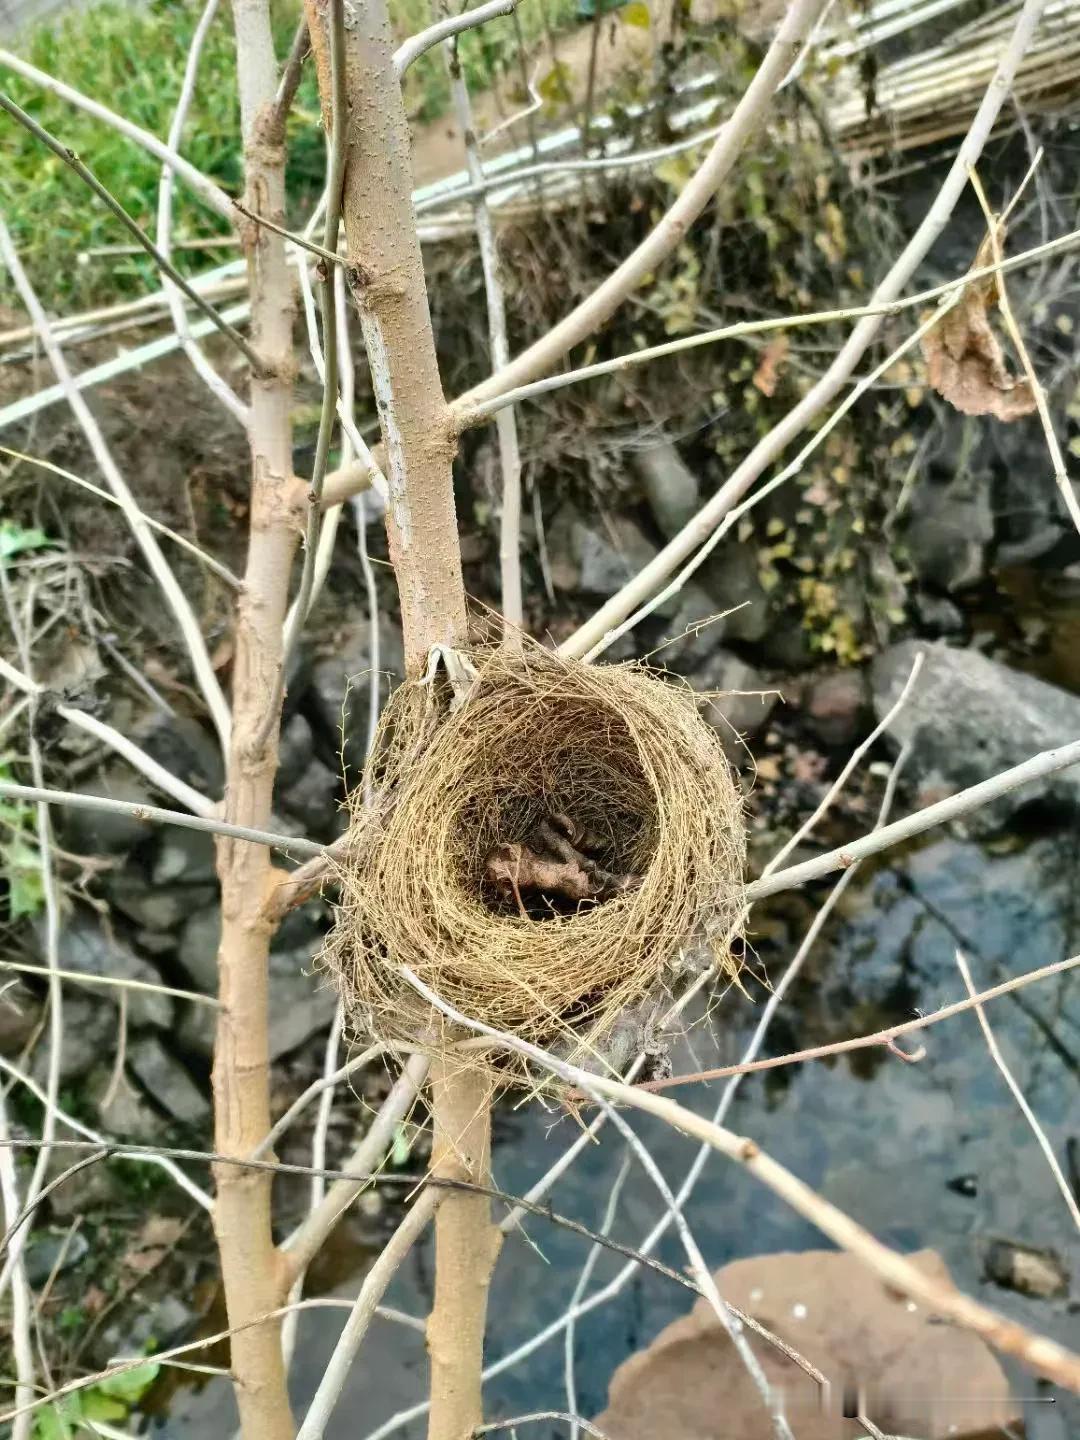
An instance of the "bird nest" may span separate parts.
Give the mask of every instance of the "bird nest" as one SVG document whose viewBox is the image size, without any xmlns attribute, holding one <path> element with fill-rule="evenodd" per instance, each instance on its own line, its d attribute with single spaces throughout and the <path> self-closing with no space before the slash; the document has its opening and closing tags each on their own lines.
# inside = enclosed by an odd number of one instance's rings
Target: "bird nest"
<svg viewBox="0 0 1080 1440">
<path fill-rule="evenodd" d="M 453 688 L 441 672 L 398 688 L 382 721 L 366 781 L 371 804 L 353 800 L 353 843 L 340 869 L 340 904 L 322 958 L 339 985 L 353 1024 L 380 1036 L 443 1048 L 457 1041 L 400 973 L 402 964 L 463 1013 L 584 1063 L 606 1060 L 605 1044 L 626 1012 L 671 992 L 685 955 L 706 955 L 721 968 L 731 967 L 730 942 L 741 921 L 744 838 L 741 799 L 717 736 L 701 718 L 692 691 L 635 665 L 591 667 L 528 644 L 523 655 L 497 648 L 455 660 Z M 504 1067 L 507 1059 L 472 1052 L 477 1064 Z"/>
</svg>

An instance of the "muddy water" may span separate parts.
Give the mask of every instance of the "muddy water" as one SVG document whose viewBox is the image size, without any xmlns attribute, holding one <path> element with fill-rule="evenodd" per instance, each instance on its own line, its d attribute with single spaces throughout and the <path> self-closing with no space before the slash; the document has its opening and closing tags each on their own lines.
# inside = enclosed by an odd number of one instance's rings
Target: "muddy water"
<svg viewBox="0 0 1080 1440">
<path fill-rule="evenodd" d="M 1080 1256 L 1070 1220 L 1030 1132 L 987 1054 L 974 1017 L 962 1016 L 927 1033 L 922 1063 L 905 1064 L 881 1050 L 748 1079 L 728 1120 L 887 1242 L 900 1249 L 936 1246 L 963 1288 L 1075 1348 L 1080 1347 L 1080 1305 L 1022 1298 L 983 1281 L 983 1255 L 991 1238 L 1054 1247 L 1071 1267 L 1080 1299 Z M 953 954 L 962 945 L 981 986 L 1080 950 L 1080 894 L 1075 833 L 1014 836 L 989 849 L 943 837 L 887 862 L 852 888 L 775 1021 L 769 1054 L 843 1037 L 937 1008 L 963 993 Z M 1074 973 L 993 1004 L 989 1015 L 1007 1057 L 1060 1157 L 1080 1138 L 1080 978 Z M 528 1231 L 544 1257 L 518 1239 L 507 1242 L 492 1296 L 490 1359 L 496 1361 L 565 1312 L 587 1250 L 579 1239 L 534 1219 Z M 686 1211 L 705 1256 L 715 1267 L 744 1254 L 821 1246 L 822 1237 L 748 1177 L 712 1155 Z M 689 1296 L 658 1276 L 636 1274 L 612 1301 L 581 1319 L 576 1348 L 580 1407 L 587 1416 L 602 1409 L 612 1368 L 688 1307 Z M 327 1432 L 328 1440 L 356 1440 L 423 1395 L 426 1374 L 421 1334 L 377 1321 Z M 523 1190 L 575 1136 L 574 1124 L 532 1108 L 503 1114 L 496 1149 L 497 1183 L 511 1191 Z M 565 1406 L 562 1334 L 489 1383 L 486 1402 L 491 1416 Z M 596 1227 L 623 1156 L 617 1137 L 606 1133 L 556 1191 L 556 1208 Z M 746 999 L 730 995 L 675 1059 L 681 1069 L 736 1059 L 749 1037 L 764 991 Z M 777 977 L 823 893 L 780 897 L 759 918 L 759 962 Z M 215 1440 L 231 1433 L 232 1405 L 226 1386 L 216 1381 L 196 1395 L 186 1394 L 155 1435 Z M 309 1401 L 342 1321 L 340 1313 L 321 1312 L 302 1319 L 293 1387 L 298 1412 Z M 637 1246 L 659 1213 L 648 1179 L 631 1171 L 612 1233 Z M 696 1152 L 690 1143 L 640 1116 L 635 1121 L 673 1185 L 679 1184 Z M 388 1296 L 389 1303 L 423 1316 L 430 1300 L 431 1254 L 421 1246 Z M 1030 1408 L 1029 1436 L 1080 1434 L 1080 1411 L 1067 1403 Z M 681 1093 L 693 1107 L 710 1113 L 720 1091 L 701 1087 Z M 590 1290 L 605 1285 L 621 1267 L 606 1254 L 594 1273 Z M 657 1254 L 674 1267 L 685 1263 L 676 1243 L 666 1238 Z M 1017 1394 L 1035 1395 L 1031 1379 L 1016 1373 Z M 559 1425 L 540 1426 L 529 1435 L 562 1434 Z M 341 1294 L 355 1294 L 355 1275 L 338 1287 Z"/>
</svg>

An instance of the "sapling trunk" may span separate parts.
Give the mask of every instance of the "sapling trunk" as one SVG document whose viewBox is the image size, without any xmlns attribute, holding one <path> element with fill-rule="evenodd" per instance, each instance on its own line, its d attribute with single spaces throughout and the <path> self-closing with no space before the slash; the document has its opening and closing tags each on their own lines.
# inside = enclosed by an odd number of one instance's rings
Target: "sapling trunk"
<svg viewBox="0 0 1080 1440">
<path fill-rule="evenodd" d="M 467 620 L 452 483 L 456 430 L 442 391 L 411 197 L 412 174 L 408 122 L 393 62 L 393 42 L 385 0 L 369 0 L 352 15 L 345 37 L 349 114 L 342 209 L 347 245 L 347 276 L 359 313 L 383 433 L 389 500 L 387 528 L 400 599 L 407 671 L 416 679 L 433 645 L 462 646 L 467 640 Z M 436 1211 L 436 1295 L 429 1327 L 433 1371 L 431 1434 L 461 1440 L 480 1422 L 480 1384 L 488 1283 L 498 1246 L 487 1201 L 465 1194 L 447 1194 Z M 482 1185 L 489 1182 L 490 1091 L 472 1074 L 437 1065 L 432 1098 L 436 1164 Z M 325 113 L 332 92 L 325 0 L 305 0 Z"/>
</svg>

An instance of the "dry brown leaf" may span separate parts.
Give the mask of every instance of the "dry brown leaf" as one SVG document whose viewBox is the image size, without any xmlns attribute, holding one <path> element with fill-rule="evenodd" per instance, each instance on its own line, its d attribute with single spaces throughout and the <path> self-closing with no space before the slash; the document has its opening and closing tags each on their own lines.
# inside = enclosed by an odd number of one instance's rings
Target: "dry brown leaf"
<svg viewBox="0 0 1080 1440">
<path fill-rule="evenodd" d="M 772 397 L 776 390 L 781 369 L 789 351 L 789 340 L 786 334 L 781 333 L 768 343 L 763 352 L 757 368 L 752 378 L 753 385 L 765 396 Z"/>
<path fill-rule="evenodd" d="M 175 1217 L 156 1215 L 148 1218 L 132 1244 L 124 1254 L 122 1263 L 128 1269 L 141 1274 L 149 1273 L 156 1268 L 180 1239 L 186 1228 L 185 1222 Z"/>
<path fill-rule="evenodd" d="M 602 868 L 587 852 L 597 847 L 595 838 L 582 830 L 570 817 L 554 811 L 536 826 L 525 842 L 505 843 L 492 848 L 485 860 L 485 877 L 502 895 L 513 895 L 521 915 L 529 915 L 522 896 L 544 899 L 556 897 L 574 906 L 588 900 L 604 900 L 634 887 L 638 882 L 635 877 L 614 874 Z"/>
<path fill-rule="evenodd" d="M 971 1333 L 938 1323 L 933 1312 L 894 1293 L 852 1256 L 830 1252 L 756 1256 L 729 1264 L 714 1277 L 721 1297 L 758 1320 L 823 1372 L 833 1385 L 825 1403 L 812 1379 L 764 1341 L 748 1337 L 768 1380 L 784 1398 L 786 1413 L 799 1440 L 856 1440 L 867 1433 L 843 1402 L 861 1391 L 866 1412 L 884 1432 L 933 1440 L 988 1440 L 1021 1418 L 1004 1372 L 985 1344 Z M 700 1299 L 691 1312 L 666 1327 L 648 1347 L 625 1360 L 610 1382 L 608 1410 L 595 1423 L 612 1440 L 757 1440 L 770 1432 L 761 1398 L 707 1301 Z M 921 1251 L 908 1257 L 916 1268 L 945 1287 L 952 1285 L 948 1270 L 937 1252 Z"/>
<path fill-rule="evenodd" d="M 995 280 L 992 276 L 968 286 L 960 299 L 920 341 L 931 386 L 963 415 L 991 415 L 1007 423 L 1030 414 L 1037 408 L 1029 380 L 1015 378 L 1007 368 L 1003 348 L 990 322 L 990 311 L 999 299 Z M 978 269 L 993 262 L 993 250 L 988 237 L 979 248 L 973 268 Z"/>
</svg>

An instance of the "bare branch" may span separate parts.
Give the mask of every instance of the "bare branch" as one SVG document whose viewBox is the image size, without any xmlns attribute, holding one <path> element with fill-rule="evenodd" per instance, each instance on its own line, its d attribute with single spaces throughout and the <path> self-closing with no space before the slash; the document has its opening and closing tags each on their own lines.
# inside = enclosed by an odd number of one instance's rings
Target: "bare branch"
<svg viewBox="0 0 1080 1440">
<path fill-rule="evenodd" d="M 470 408 L 544 373 L 573 347 L 602 326 L 628 297 L 683 240 L 687 231 L 708 204 L 763 121 L 768 107 L 824 8 L 825 0 L 791 0 L 783 21 L 754 78 L 702 164 L 650 235 L 573 311 L 511 363 L 463 396 L 453 407 L 456 416 L 469 412 Z"/>
<path fill-rule="evenodd" d="M 609 1078 L 584 1071 L 519 1038 L 466 1016 L 435 994 L 404 965 L 399 971 L 422 997 L 453 1022 L 481 1034 L 554 1073 L 577 1089 L 590 1090 L 656 1116 L 686 1135 L 706 1142 L 711 1148 L 742 1167 L 839 1246 L 854 1255 L 888 1285 L 978 1335 L 990 1345 L 1019 1359 L 1026 1367 L 1080 1393 L 1080 1356 L 989 1309 L 948 1285 L 931 1278 L 880 1241 L 760 1149 L 752 1139 L 738 1135 L 669 1100 Z"/>
<path fill-rule="evenodd" d="M 5 1239 L 14 1235 L 10 1242 L 12 1301 L 12 1347 L 16 1373 L 15 1406 L 23 1407 L 32 1402 L 35 1391 L 35 1366 L 31 1333 L 31 1293 L 26 1274 L 23 1254 L 26 1233 L 15 1234 L 20 1210 L 14 1152 L 5 1146 L 0 1151 L 0 1185 L 6 1229 Z M 32 1416 L 27 1412 L 17 1418 L 11 1432 L 12 1440 L 30 1440 Z M 9 1137 L 6 1100 L 0 1092 L 0 1143 Z"/>
<path fill-rule="evenodd" d="M 151 823 L 168 824 L 201 831 L 301 855 L 323 856 L 328 848 L 309 840 L 233 824 L 224 821 L 102 796 L 19 785 L 0 781 L 0 797 L 62 805 L 69 808 L 129 815 Z"/>
<path fill-rule="evenodd" d="M 702 545 L 764 471 L 841 390 L 880 329 L 881 316 L 862 318 L 823 376 L 777 426 L 761 439 L 718 492 L 644 568 L 567 641 L 566 653 L 584 654 L 629 615 L 642 596 L 656 591 L 667 577 Z M 1016 72 L 1037 28 L 1048 0 L 1026 0 L 959 152 L 923 221 L 874 294 L 873 303 L 880 306 L 897 298 L 944 229 L 966 185 L 969 168 L 976 163 L 1011 88 Z M 461 408 L 532 377 L 515 374 L 508 384 L 477 388 L 457 403 Z"/>
<path fill-rule="evenodd" d="M 282 134 L 288 114 L 291 108 L 302 77 L 303 64 L 310 51 L 310 41 L 306 17 L 301 15 L 282 74 L 273 104 L 273 114 L 270 126 L 272 134 Z"/>
<path fill-rule="evenodd" d="M 411 1057 L 386 1098 L 368 1131 L 344 1168 L 348 1178 L 340 1177 L 329 1189 L 319 1204 L 284 1242 L 281 1248 L 287 1264 L 287 1279 L 289 1283 L 306 1269 L 344 1213 L 369 1182 L 369 1174 L 382 1158 L 392 1141 L 395 1130 L 412 1108 L 427 1076 L 430 1064 L 427 1056 L 418 1054 Z"/>
<path fill-rule="evenodd" d="M 63 704 L 55 704 L 56 713 L 68 723 L 107 745 L 159 788 L 187 807 L 193 814 L 208 818 L 216 814 L 217 807 L 213 801 L 173 775 L 121 732 L 79 708 Z M 0 676 L 27 695 L 39 700 L 47 696 L 48 691 L 0 657 Z"/>
<path fill-rule="evenodd" d="M 241 582 L 235 574 L 214 557 L 187 538 L 140 510 L 147 525 L 156 532 L 165 536 L 184 549 L 235 590 L 241 589 Z M 52 462 L 0 445 L 0 453 L 22 463 L 31 464 L 68 481 L 86 490 L 110 504 L 119 508 L 124 508 L 122 503 L 115 495 L 80 476 Z"/>
<path fill-rule="evenodd" d="M 1080 761 L 1080 740 L 1045 751 L 1009 769 L 848 844 L 749 884 L 744 892 L 748 901 L 756 901 L 783 890 L 790 889 L 850 865 L 937 826 L 967 815 L 1018 787 L 1070 767 Z"/>
<path fill-rule="evenodd" d="M 30 82 L 70 103 L 119 132 L 167 165 L 212 209 L 231 222 L 233 205 L 227 194 L 194 166 L 152 134 L 64 83 L 31 65 L 9 51 L 0 49 L 0 67 L 7 68 Z"/>
<path fill-rule="evenodd" d="M 990 1054 L 1032 1131 L 1061 1193 L 1075 1225 L 1080 1231 L 1080 1205 L 1064 1175 L 1050 1142 L 1004 1058 L 998 1045 L 977 993 L 964 955 L 957 949 L 955 956 L 957 965 L 972 1002 Z"/>
<path fill-rule="evenodd" d="M 496 419 L 501 475 L 500 554 L 501 600 L 504 644 L 519 644 L 523 618 L 523 607 L 520 556 L 521 506 L 521 460 L 516 417 L 513 407 L 501 407 Z M 484 281 L 492 369 L 498 371 L 508 364 L 510 357 L 505 304 L 497 242 L 490 212 L 481 187 L 473 201 L 477 237 Z M 454 41 L 448 41 L 446 47 L 451 89 L 459 125 L 463 133 L 469 174 L 475 185 L 482 185 L 484 174 L 474 129 L 471 102 Z"/>
<path fill-rule="evenodd" d="M 212 716 L 223 747 L 227 747 L 231 724 L 230 713 L 207 650 L 205 641 L 191 607 L 123 477 L 113 460 L 96 421 L 74 383 L 61 348 L 55 342 L 48 319 L 27 277 L 5 223 L 0 218 L 0 255 L 7 267 L 26 307 L 59 382 L 108 484 L 124 511 L 130 527 L 172 612 L 190 655 L 195 675 Z"/>
<path fill-rule="evenodd" d="M 393 68 L 399 80 L 411 65 L 424 53 L 436 45 L 468 29 L 474 28 L 500 16 L 509 15 L 514 11 L 517 0 L 487 0 L 487 2 L 456 15 L 448 16 L 408 39 L 393 53 Z"/>
<path fill-rule="evenodd" d="M 436 1211 L 440 1197 L 435 1189 L 425 1188 L 412 1204 L 390 1239 L 384 1246 L 365 1277 L 352 1311 L 320 1380 L 316 1393 L 297 1435 L 297 1440 L 322 1440 L 326 1425 L 341 1393 L 350 1368 L 378 1303 L 403 1260 Z"/>
<path fill-rule="evenodd" d="M 514 1430 L 520 1425 L 550 1421 L 556 1421 L 569 1424 L 584 1431 L 597 1440 L 609 1440 L 608 1436 L 596 1426 L 579 1415 L 557 1411 L 540 1411 L 517 1416 L 501 1421 L 486 1423 L 472 1430 L 473 1437 L 505 1430 Z"/>
<path fill-rule="evenodd" d="M 0 91 L 0 107 L 74 171 L 125 227 L 168 279 L 241 351 L 255 373 L 260 373 L 263 363 L 250 345 L 177 270 L 136 222 L 73 151 L 63 145 L 8 97 Z"/>
<path fill-rule="evenodd" d="M 219 1004 L 216 998 L 203 993 L 135 979 L 39 966 L 28 962 L 14 961 L 0 957 L 0 969 L 10 970 L 47 977 L 54 975 L 58 978 L 79 983 L 161 994 L 215 1007 Z"/>
<path fill-rule="evenodd" d="M 174 327 L 188 359 L 209 390 L 246 430 L 249 418 L 247 407 L 213 366 L 191 336 L 186 311 L 176 289 L 166 278 L 163 282 L 163 292 L 167 297 Z M 169 149 L 179 151 L 188 112 L 194 93 L 198 69 L 205 40 L 218 10 L 219 0 L 207 0 L 189 46 L 181 88 L 167 138 Z M 171 258 L 174 172 L 168 165 L 163 165 L 158 190 L 156 237 L 158 248 L 166 258 Z"/>
<path fill-rule="evenodd" d="M 1007 330 L 1014 345 L 1033 395 L 1049 453 L 1054 478 L 1075 528 L 1080 532 L 1080 505 L 1067 472 L 1063 455 L 1056 434 L 1045 390 L 1040 381 L 1014 313 L 1000 268 L 1003 264 L 1002 237 L 1005 216 L 999 223 L 993 215 L 975 167 L 970 170 L 970 179 L 986 219 L 994 262 L 999 267 L 995 277 L 1000 310 Z M 1015 206 L 1015 196 L 1009 210 Z"/>
</svg>

